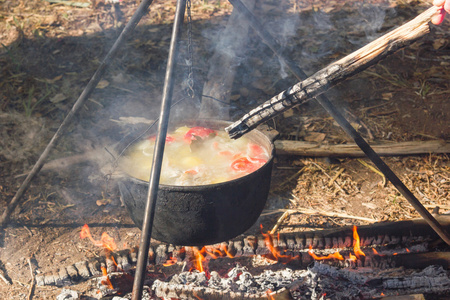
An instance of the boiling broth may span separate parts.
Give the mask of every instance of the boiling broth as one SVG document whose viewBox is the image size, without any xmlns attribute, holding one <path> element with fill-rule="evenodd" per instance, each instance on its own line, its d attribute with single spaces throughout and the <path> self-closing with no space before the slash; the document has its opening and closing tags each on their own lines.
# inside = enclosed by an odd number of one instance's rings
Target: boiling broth
<svg viewBox="0 0 450 300">
<path fill-rule="evenodd" d="M 228 181 L 253 172 L 266 163 L 269 158 L 267 150 L 245 137 L 234 140 L 230 139 L 225 131 L 211 129 L 203 127 L 189 127 L 183 126 L 167 134 L 160 180 L 160 184 L 183 186 L 205 185 Z M 119 161 L 120 168 L 129 175 L 140 180 L 149 181 L 151 167 L 155 142 L 155 137 L 151 137 L 142 140 L 133 145 Z"/>
</svg>

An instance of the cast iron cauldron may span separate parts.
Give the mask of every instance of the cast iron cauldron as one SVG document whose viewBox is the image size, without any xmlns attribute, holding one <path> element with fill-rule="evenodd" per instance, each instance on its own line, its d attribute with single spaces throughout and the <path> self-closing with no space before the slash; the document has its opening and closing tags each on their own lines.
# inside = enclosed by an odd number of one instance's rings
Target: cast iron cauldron
<svg viewBox="0 0 450 300">
<path fill-rule="evenodd" d="M 158 194 L 152 232 L 152 238 L 164 242 L 176 245 L 197 246 L 212 244 L 228 240 L 233 238 L 244 232 L 254 224 L 260 215 L 265 205 L 269 191 L 274 152 L 273 138 L 275 137 L 272 131 L 272 138 L 258 130 L 254 130 L 246 135 L 249 139 L 268 150 L 270 157 L 266 164 L 254 172 L 240 178 L 221 183 L 198 186 L 175 186 L 159 184 Z M 148 189 L 148 182 L 125 175 L 118 182 L 120 193 L 133 221 L 138 227 L 142 228 Z M 198 120 L 194 121 L 188 121 L 178 125 L 201 126 L 214 129 L 224 129 L 230 122 L 213 120 Z M 119 154 L 127 144 L 122 142 L 117 148 Z"/>
</svg>

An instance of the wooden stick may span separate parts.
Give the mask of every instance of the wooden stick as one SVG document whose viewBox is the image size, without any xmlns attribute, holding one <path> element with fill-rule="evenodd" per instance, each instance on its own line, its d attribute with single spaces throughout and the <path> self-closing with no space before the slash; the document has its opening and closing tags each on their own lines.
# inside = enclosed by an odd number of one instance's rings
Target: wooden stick
<svg viewBox="0 0 450 300">
<path fill-rule="evenodd" d="M 289 214 L 298 213 L 306 214 L 311 215 L 321 215 L 331 217 L 336 217 L 340 218 L 353 219 L 365 221 L 373 223 L 374 222 L 378 222 L 378 220 L 374 219 L 356 216 L 350 215 L 343 213 L 339 213 L 322 211 L 304 208 L 298 208 L 294 209 L 279 209 L 272 211 L 264 211 L 261 216 L 266 216 L 271 214 L 283 212 L 288 212 Z"/>
<path fill-rule="evenodd" d="M 3 271 L 1 269 L 0 271 L 0 279 L 2 279 L 5 283 L 7 285 L 11 285 L 12 283 L 3 275 Z"/>
<path fill-rule="evenodd" d="M 311 142 L 284 140 L 279 140 L 274 142 L 277 155 L 293 155 L 317 157 L 365 157 L 364 152 L 355 143 L 351 143 L 335 145 L 330 145 Z M 391 156 L 410 155 L 436 153 L 450 153 L 450 142 L 439 140 L 434 140 L 430 141 L 420 141 L 398 142 L 387 142 L 369 145 L 381 156 Z"/>
<path fill-rule="evenodd" d="M 225 129 L 232 138 L 238 138 L 247 132 L 255 128 L 260 124 L 293 107 L 321 94 L 333 86 L 360 72 L 396 51 L 409 45 L 421 37 L 429 32 L 429 23 L 432 17 L 435 15 L 439 8 L 433 6 L 409 22 L 398 28 L 388 33 L 338 61 L 331 64 L 304 80 L 289 88 L 246 114 L 242 118 Z"/>
<path fill-rule="evenodd" d="M 32 299 L 35 286 L 35 278 L 30 258 L 27 259 L 30 270 L 30 272 L 32 280 L 30 286 L 30 288 L 27 299 L 30 300 Z"/>
</svg>

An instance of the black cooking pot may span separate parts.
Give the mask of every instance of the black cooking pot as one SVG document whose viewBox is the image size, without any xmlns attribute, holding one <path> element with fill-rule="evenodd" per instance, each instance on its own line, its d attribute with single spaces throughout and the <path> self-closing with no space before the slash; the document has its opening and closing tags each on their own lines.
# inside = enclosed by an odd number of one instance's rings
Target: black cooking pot
<svg viewBox="0 0 450 300">
<path fill-rule="evenodd" d="M 272 131 L 268 136 L 259 130 L 254 130 L 245 136 L 255 143 L 263 147 L 270 153 L 270 157 L 266 164 L 254 172 L 242 177 L 222 183 L 198 186 L 174 186 L 160 184 L 158 194 L 152 232 L 152 238 L 164 242 L 176 245 L 197 246 L 213 244 L 231 239 L 246 231 L 255 223 L 264 208 L 268 195 L 270 184 L 274 153 L 274 146 L 272 142 L 275 136 Z M 120 179 L 118 183 L 122 198 L 135 224 L 140 228 L 142 227 L 148 190 L 148 182 L 136 179 L 125 174 Z M 201 126 L 214 129 L 224 129 L 230 122 L 209 120 L 189 121 L 178 125 L 195 126 Z M 117 149 L 119 154 L 126 147 L 127 143 L 121 143 Z"/>
</svg>

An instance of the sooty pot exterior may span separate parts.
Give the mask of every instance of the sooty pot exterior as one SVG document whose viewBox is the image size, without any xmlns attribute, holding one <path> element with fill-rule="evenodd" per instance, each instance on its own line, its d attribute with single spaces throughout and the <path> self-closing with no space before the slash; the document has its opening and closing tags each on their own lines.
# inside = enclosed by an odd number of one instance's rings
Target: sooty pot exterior
<svg viewBox="0 0 450 300">
<path fill-rule="evenodd" d="M 246 135 L 253 141 L 267 149 L 270 157 L 266 164 L 254 172 L 243 177 L 222 183 L 199 186 L 179 186 L 159 185 L 156 207 L 152 230 L 152 238 L 164 242 L 176 245 L 193 246 L 199 246 L 217 243 L 231 239 L 243 233 L 255 223 L 264 208 L 269 192 L 274 152 L 274 147 L 272 141 L 260 131 L 255 130 Z M 120 193 L 134 223 L 140 228 L 142 227 L 148 190 L 148 182 L 136 179 L 125 175 L 118 182 Z M 203 126 L 215 129 L 223 128 L 230 123 L 222 121 L 209 121 L 205 124 L 196 122 L 196 126 Z"/>
</svg>

